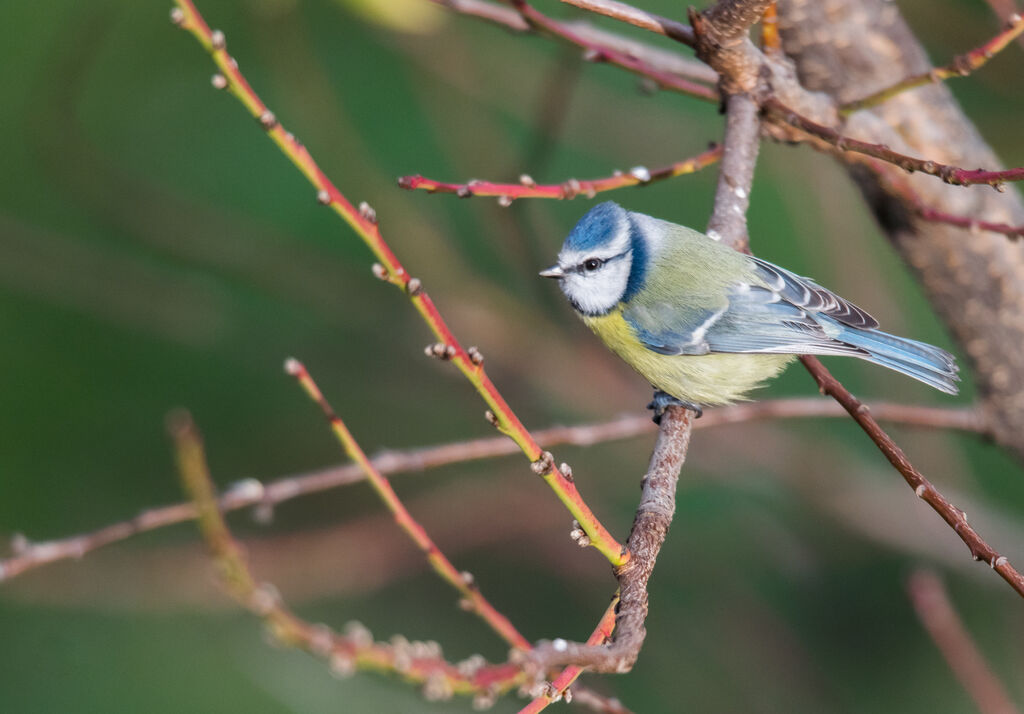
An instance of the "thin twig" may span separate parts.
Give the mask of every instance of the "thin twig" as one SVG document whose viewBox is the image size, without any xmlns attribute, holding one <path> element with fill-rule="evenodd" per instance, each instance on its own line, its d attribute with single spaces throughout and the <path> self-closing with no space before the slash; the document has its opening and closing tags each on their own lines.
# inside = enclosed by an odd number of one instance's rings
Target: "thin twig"
<svg viewBox="0 0 1024 714">
<path fill-rule="evenodd" d="M 918 570 L 907 579 L 907 590 L 917 616 L 955 675 L 977 706 L 980 714 L 1018 714 L 1018 710 L 1011 701 L 1003 684 L 995 675 L 958 615 L 941 580 L 934 572 L 927 570 Z"/>
<path fill-rule="evenodd" d="M 91 532 L 56 540 L 33 542 L 22 536 L 14 540 L 12 557 L 0 561 L 0 581 L 9 580 L 31 570 L 65 560 L 78 560 L 95 550 L 150 531 L 194 519 L 196 515 L 193 503 L 186 502 L 145 510 L 129 520 L 112 524 Z M 366 477 L 359 464 L 346 464 L 335 467 L 281 477 L 265 484 L 253 478 L 238 481 L 219 497 L 219 506 L 223 513 L 255 507 L 259 516 L 268 516 L 278 504 L 300 497 L 363 481 Z M 452 464 L 517 454 L 520 448 L 505 437 L 491 437 L 414 449 L 385 451 L 370 459 L 374 469 L 385 475 L 422 471 Z M 704 416 L 693 425 L 697 429 L 775 418 L 831 418 L 848 416 L 842 407 L 831 399 L 793 398 L 746 403 L 705 410 Z M 556 426 L 534 432 L 534 436 L 544 449 L 560 445 L 586 446 L 635 437 L 653 432 L 655 428 L 648 415 L 637 414 L 597 423 L 569 426 Z M 976 408 L 941 408 L 881 402 L 872 404 L 872 413 L 880 420 L 927 428 L 950 429 L 985 434 L 986 428 Z"/>
<path fill-rule="evenodd" d="M 986 43 L 962 55 L 956 56 L 950 64 L 918 75 L 912 76 L 857 100 L 849 102 L 840 107 L 840 113 L 846 115 L 862 109 L 878 105 L 899 94 L 911 89 L 943 81 L 950 78 L 967 76 L 981 67 L 1024 32 L 1024 18 L 1019 14 L 1015 13 L 1008 18 L 1007 26 L 998 34 Z"/>
<path fill-rule="evenodd" d="M 214 86 L 231 92 L 259 122 L 268 135 L 313 185 L 319 202 L 332 208 L 360 237 L 380 262 L 374 266 L 374 274 L 405 292 L 415 308 L 439 342 L 428 353 L 453 363 L 474 387 L 489 407 L 488 417 L 496 427 L 516 443 L 531 462 L 531 468 L 544 479 L 588 535 L 593 545 L 615 566 L 624 563 L 623 547 L 607 530 L 584 502 L 573 481 L 560 470 L 551 454 L 543 451 L 496 388 L 484 369 L 482 354 L 473 348 L 467 350 L 459 343 L 418 279 L 409 274 L 385 241 L 378 227 L 376 213 L 365 203 L 357 210 L 326 176 L 303 145 L 287 132 L 250 86 L 225 48 L 225 38 L 221 31 L 212 32 L 191 0 L 176 0 L 177 7 L 171 17 L 175 23 L 192 34 L 209 53 L 222 73 L 214 76 Z"/>
<path fill-rule="evenodd" d="M 424 685 L 424 694 L 429 698 L 447 698 L 456 693 L 474 695 L 484 704 L 525 682 L 524 673 L 514 664 L 489 665 L 478 655 L 456 664 L 445 662 L 437 642 L 410 642 L 401 637 L 393 638 L 391 644 L 375 643 L 369 631 L 357 623 L 349 623 L 343 636 L 325 625 L 307 623 L 286 608 L 274 586 L 257 582 L 247 563 L 242 546 L 234 539 L 220 511 L 206 461 L 200 435 L 190 417 L 184 413 L 179 413 L 169 420 L 170 431 L 175 442 L 179 468 L 185 489 L 194 502 L 200 529 L 217 564 L 222 584 L 232 597 L 263 620 L 269 633 L 281 644 L 302 649 L 325 660 L 336 675 L 347 676 L 359 669 L 389 672 Z"/>
<path fill-rule="evenodd" d="M 986 184 L 1002 190 L 1004 182 L 1024 180 L 1024 167 L 995 171 L 966 169 L 899 153 L 884 145 L 867 142 L 845 136 L 834 129 L 817 123 L 786 106 L 772 96 L 762 103 L 762 108 L 770 119 L 781 122 L 824 141 L 842 151 L 854 152 L 879 159 L 904 169 L 909 172 L 920 172 L 935 176 L 947 183 L 964 186 L 978 184 Z"/>
<path fill-rule="evenodd" d="M 1004 223 L 981 220 L 968 216 L 951 214 L 933 207 L 925 203 L 905 178 L 883 168 L 885 166 L 882 162 L 868 159 L 866 163 L 872 170 L 879 182 L 901 199 L 908 209 L 925 220 L 938 223 L 943 223 L 965 228 L 973 232 L 983 230 L 999 233 L 1013 239 L 1024 237 L 1024 225 L 1014 226 Z"/>
<path fill-rule="evenodd" d="M 294 358 L 286 361 L 286 371 L 294 377 L 314 402 L 318 404 L 347 456 L 358 464 L 383 502 L 393 515 L 396 522 L 424 554 L 433 569 L 463 597 L 461 604 L 464 609 L 473 611 L 479 616 L 512 647 L 528 651 L 531 647 L 529 640 L 519 633 L 508 618 L 501 613 L 483 596 L 470 573 L 458 570 L 438 547 L 422 526 L 412 515 L 398 497 L 387 478 L 377 471 L 343 421 L 336 413 L 304 366 Z"/>
<path fill-rule="evenodd" d="M 1020 595 L 1024 598 L 1024 576 L 1013 567 L 1006 556 L 1001 555 L 984 540 L 968 523 L 964 512 L 950 503 L 910 462 L 906 455 L 870 414 L 870 410 L 839 383 L 824 367 L 818 359 L 812 356 L 800 356 L 801 361 L 815 379 L 822 393 L 831 396 L 839 402 L 868 435 L 916 494 L 939 514 L 968 547 L 973 558 L 984 562 L 992 568 Z"/>
<path fill-rule="evenodd" d="M 711 102 L 717 102 L 719 98 L 718 92 L 713 88 L 684 79 L 677 75 L 661 71 L 633 56 L 597 43 L 582 35 L 566 24 L 555 20 L 540 12 L 524 0 L 509 0 L 526 21 L 544 31 L 561 38 L 583 49 L 587 60 L 598 62 L 607 62 L 649 79 L 661 88 L 672 90 Z"/>
<path fill-rule="evenodd" d="M 592 198 L 599 193 L 632 186 L 643 186 L 658 181 L 696 172 L 718 161 L 721 155 L 721 148 L 713 144 L 708 150 L 694 157 L 652 170 L 642 166 L 633 167 L 627 172 L 617 171 L 610 177 L 586 180 L 571 179 L 559 184 L 538 184 L 529 176 L 523 175 L 518 184 L 503 184 L 474 180 L 464 184 L 444 183 L 417 175 L 399 177 L 398 186 L 411 190 L 424 190 L 430 193 L 451 193 L 463 198 L 478 196 L 497 197 L 503 205 L 510 205 L 513 199 L 529 198 L 572 199 L 580 195 Z"/>
<path fill-rule="evenodd" d="M 666 36 L 692 47 L 695 41 L 692 27 L 680 22 L 645 11 L 615 0 L 560 0 L 567 4 L 621 21 L 652 32 Z"/>
</svg>

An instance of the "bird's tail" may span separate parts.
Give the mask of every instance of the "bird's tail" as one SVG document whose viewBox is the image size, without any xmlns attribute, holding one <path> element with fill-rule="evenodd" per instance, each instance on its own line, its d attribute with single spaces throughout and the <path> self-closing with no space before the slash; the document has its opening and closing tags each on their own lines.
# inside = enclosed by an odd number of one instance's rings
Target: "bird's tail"
<svg viewBox="0 0 1024 714">
<path fill-rule="evenodd" d="M 895 336 L 873 329 L 867 330 L 848 327 L 844 327 L 837 339 L 862 350 L 866 353 L 858 356 L 866 360 L 889 368 L 918 380 L 948 394 L 958 394 L 958 367 L 953 356 L 944 350 L 925 343 Z"/>
</svg>

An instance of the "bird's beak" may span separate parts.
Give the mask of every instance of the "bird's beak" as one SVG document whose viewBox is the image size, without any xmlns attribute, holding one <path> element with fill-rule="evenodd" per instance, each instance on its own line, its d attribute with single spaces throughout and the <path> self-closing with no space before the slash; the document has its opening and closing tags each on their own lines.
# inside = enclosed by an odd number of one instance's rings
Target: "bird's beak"
<svg viewBox="0 0 1024 714">
<path fill-rule="evenodd" d="M 539 275 L 543 277 L 559 279 L 564 277 L 564 272 L 560 266 L 556 264 L 553 266 L 540 272 Z"/>
</svg>

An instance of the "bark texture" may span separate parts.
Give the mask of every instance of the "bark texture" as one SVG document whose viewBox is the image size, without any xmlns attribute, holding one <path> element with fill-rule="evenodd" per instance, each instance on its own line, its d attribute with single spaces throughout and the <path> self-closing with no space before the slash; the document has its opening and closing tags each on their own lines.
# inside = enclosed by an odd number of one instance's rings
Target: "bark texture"
<svg viewBox="0 0 1024 714">
<path fill-rule="evenodd" d="M 936 309 L 968 356 L 988 426 L 996 441 L 1024 460 L 1024 243 L 994 233 L 964 229 L 923 220 L 893 193 L 887 181 L 861 166 L 850 170 L 892 243 L 922 283 Z M 795 61 L 799 78 L 807 89 L 825 92 L 841 103 L 855 100 L 913 74 L 929 71 L 932 64 L 893 3 L 882 0 L 779 0 L 779 25 L 785 53 Z M 1002 165 L 944 85 L 934 85 L 910 91 L 874 108 L 860 111 L 848 117 L 841 131 L 852 137 L 888 145 L 898 151 L 968 168 L 998 168 Z M 946 185 L 933 177 L 918 175 L 907 177 L 900 169 L 887 168 L 895 180 L 910 184 L 924 203 L 948 213 L 1019 225 L 1024 223 L 1024 204 L 1014 185 L 1002 194 L 986 186 L 962 187 Z"/>
</svg>

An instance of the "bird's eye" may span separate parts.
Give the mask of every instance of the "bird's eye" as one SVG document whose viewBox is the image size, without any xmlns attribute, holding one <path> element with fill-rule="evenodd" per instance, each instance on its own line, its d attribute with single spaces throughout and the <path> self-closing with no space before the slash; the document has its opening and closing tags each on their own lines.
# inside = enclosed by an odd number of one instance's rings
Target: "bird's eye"
<svg viewBox="0 0 1024 714">
<path fill-rule="evenodd" d="M 583 266 L 585 270 L 589 272 L 594 271 L 601 267 L 605 263 L 601 259 L 595 258 L 591 258 L 584 261 Z"/>
</svg>

